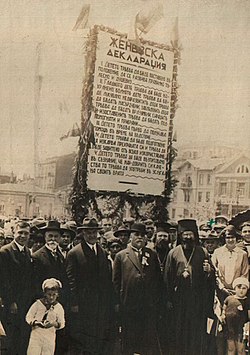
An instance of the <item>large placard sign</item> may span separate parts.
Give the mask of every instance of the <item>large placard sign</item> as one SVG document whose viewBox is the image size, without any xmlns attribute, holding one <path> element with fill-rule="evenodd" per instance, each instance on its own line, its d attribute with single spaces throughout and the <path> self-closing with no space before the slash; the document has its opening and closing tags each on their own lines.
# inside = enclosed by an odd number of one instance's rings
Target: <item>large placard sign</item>
<svg viewBox="0 0 250 355">
<path fill-rule="evenodd" d="M 173 50 L 168 47 L 149 42 L 143 42 L 140 53 L 138 53 L 138 47 L 119 34 L 99 29 L 97 36 L 92 103 L 95 108 L 94 129 L 96 145 L 89 150 L 88 163 L 88 188 L 92 190 L 121 191 L 129 190 L 134 193 L 161 195 L 164 189 L 170 110 L 171 89 L 174 57 Z"/>
</svg>

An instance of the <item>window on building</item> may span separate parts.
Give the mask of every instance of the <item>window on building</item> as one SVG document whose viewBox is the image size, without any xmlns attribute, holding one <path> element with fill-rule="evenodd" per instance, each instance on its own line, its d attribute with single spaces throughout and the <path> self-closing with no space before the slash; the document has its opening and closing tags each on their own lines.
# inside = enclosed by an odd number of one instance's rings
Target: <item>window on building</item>
<svg viewBox="0 0 250 355">
<path fill-rule="evenodd" d="M 211 183 L 211 174 L 208 174 L 207 177 L 207 185 L 210 185 Z"/>
<path fill-rule="evenodd" d="M 199 177 L 199 185 L 203 185 L 203 174 L 200 174 Z"/>
<path fill-rule="evenodd" d="M 183 212 L 183 214 L 184 218 L 188 218 L 189 216 L 189 210 L 188 209 L 184 209 Z"/>
<path fill-rule="evenodd" d="M 220 183 L 220 195 L 226 195 L 227 191 L 227 183 Z"/>
<path fill-rule="evenodd" d="M 247 184 L 243 183 L 238 183 L 237 186 L 237 192 L 238 196 L 244 196 L 245 194 L 245 188 L 246 186 L 245 185 Z"/>
<path fill-rule="evenodd" d="M 172 211 L 172 219 L 175 219 L 176 213 L 176 209 L 173 208 Z"/>
<path fill-rule="evenodd" d="M 236 170 L 237 173 L 249 173 L 249 167 L 243 164 L 239 166 L 238 166 Z"/>
<path fill-rule="evenodd" d="M 202 202 L 202 192 L 198 192 L 198 202 Z"/>
<path fill-rule="evenodd" d="M 206 192 L 206 202 L 210 202 L 210 192 Z"/>
<path fill-rule="evenodd" d="M 190 202 L 190 192 L 188 191 L 184 191 L 184 202 Z"/>
<path fill-rule="evenodd" d="M 4 203 L 0 203 L 0 213 L 3 214 L 4 214 L 4 207 L 5 209 Z"/>
</svg>

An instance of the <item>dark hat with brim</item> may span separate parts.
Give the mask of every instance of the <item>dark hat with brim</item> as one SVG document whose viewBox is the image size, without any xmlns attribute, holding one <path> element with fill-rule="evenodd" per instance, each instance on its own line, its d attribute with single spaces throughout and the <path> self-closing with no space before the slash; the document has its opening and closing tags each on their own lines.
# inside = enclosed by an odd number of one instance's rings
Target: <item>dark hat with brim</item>
<svg viewBox="0 0 250 355">
<path fill-rule="evenodd" d="M 206 241 L 211 240 L 219 241 L 220 239 L 220 238 L 217 232 L 212 230 L 210 231 L 208 231 L 205 236 L 202 240 Z"/>
<path fill-rule="evenodd" d="M 142 234 L 142 235 L 146 235 L 146 228 L 145 224 L 141 223 L 134 223 L 131 227 L 130 231 L 131 233 L 134 232 L 138 232 Z"/>
<path fill-rule="evenodd" d="M 157 222 L 155 223 L 156 227 L 156 232 L 162 231 L 166 232 L 170 232 L 168 231 L 173 228 L 171 224 L 168 222 Z"/>
<path fill-rule="evenodd" d="M 130 234 L 131 230 L 130 230 L 124 226 L 121 226 L 113 233 L 115 237 L 119 237 L 120 234 L 124 234 L 125 233 Z"/>
<path fill-rule="evenodd" d="M 40 230 L 44 233 L 46 233 L 48 231 L 57 231 L 61 233 L 60 223 L 58 221 L 54 220 L 51 220 L 47 222 L 45 227 L 40 228 Z"/>
<path fill-rule="evenodd" d="M 66 232 L 70 233 L 71 239 L 75 238 L 76 234 L 76 232 L 66 223 L 67 224 L 62 224 L 60 227 L 62 234 L 65 232 Z"/>
<path fill-rule="evenodd" d="M 239 230 L 240 230 L 244 222 L 246 222 L 250 221 L 250 209 L 243 211 L 234 216 L 228 223 L 231 225 L 233 225 Z"/>
<path fill-rule="evenodd" d="M 101 230 L 102 228 L 98 223 L 96 219 L 94 218 L 84 218 L 82 225 L 78 227 L 78 230 L 82 229 L 83 230 L 89 229 L 96 230 Z"/>
<path fill-rule="evenodd" d="M 107 246 L 109 247 L 113 244 L 117 244 L 121 246 L 122 248 L 122 244 L 119 238 L 115 237 L 111 237 L 108 241 L 107 239 Z"/>
</svg>

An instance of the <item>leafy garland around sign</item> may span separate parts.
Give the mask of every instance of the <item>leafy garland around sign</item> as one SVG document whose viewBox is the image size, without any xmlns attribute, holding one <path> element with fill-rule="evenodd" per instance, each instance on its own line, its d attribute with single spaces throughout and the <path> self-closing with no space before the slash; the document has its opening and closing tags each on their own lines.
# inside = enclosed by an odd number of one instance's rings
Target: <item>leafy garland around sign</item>
<svg viewBox="0 0 250 355">
<path fill-rule="evenodd" d="M 117 33 L 115 30 L 111 30 L 102 26 L 96 26 L 90 32 L 85 49 L 85 73 L 82 92 L 81 131 L 81 135 L 79 139 L 79 148 L 73 169 L 73 185 L 69 200 L 72 207 L 72 214 L 75 221 L 80 224 L 85 216 L 88 215 L 90 209 L 93 211 L 98 219 L 107 218 L 117 218 L 121 219 L 126 205 L 129 204 L 131 216 L 137 220 L 147 218 L 151 218 L 156 221 L 166 221 L 168 217 L 167 207 L 171 200 L 170 197 L 177 183 L 172 174 L 172 165 L 177 153 L 172 145 L 173 121 L 177 107 L 177 66 L 180 60 L 180 48 L 177 41 L 171 43 L 174 54 L 174 61 L 171 102 L 170 125 L 168 141 L 168 155 L 166 161 L 165 187 L 162 195 L 160 196 L 131 194 L 129 190 L 125 192 L 107 191 L 93 191 L 88 189 L 87 182 L 87 169 L 89 149 L 95 145 L 93 130 L 93 125 L 90 118 L 95 114 L 95 110 L 92 104 L 92 97 L 94 78 L 94 72 L 96 56 L 96 47 L 98 31 L 100 29 L 108 32 Z M 104 212 L 97 203 L 100 199 L 105 201 L 108 206 Z M 165 45 L 159 45 L 159 47 L 166 48 L 171 48 Z M 155 43 L 148 43 L 154 45 Z"/>
</svg>

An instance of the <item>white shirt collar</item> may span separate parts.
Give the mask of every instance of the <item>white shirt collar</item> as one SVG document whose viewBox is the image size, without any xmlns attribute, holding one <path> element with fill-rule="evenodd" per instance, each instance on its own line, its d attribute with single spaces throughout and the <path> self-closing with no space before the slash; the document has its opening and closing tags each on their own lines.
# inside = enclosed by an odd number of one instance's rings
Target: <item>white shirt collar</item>
<svg viewBox="0 0 250 355">
<path fill-rule="evenodd" d="M 45 246 L 50 252 L 55 253 L 57 252 L 57 248 L 55 249 L 50 248 L 46 243 Z"/>
<path fill-rule="evenodd" d="M 24 250 L 25 246 L 23 246 L 18 243 L 14 240 L 14 241 L 20 252 L 22 252 Z"/>
<path fill-rule="evenodd" d="M 91 244 L 87 242 L 86 243 L 92 251 L 94 246 L 95 253 L 97 256 L 97 247 L 95 242 L 95 244 Z"/>
</svg>

